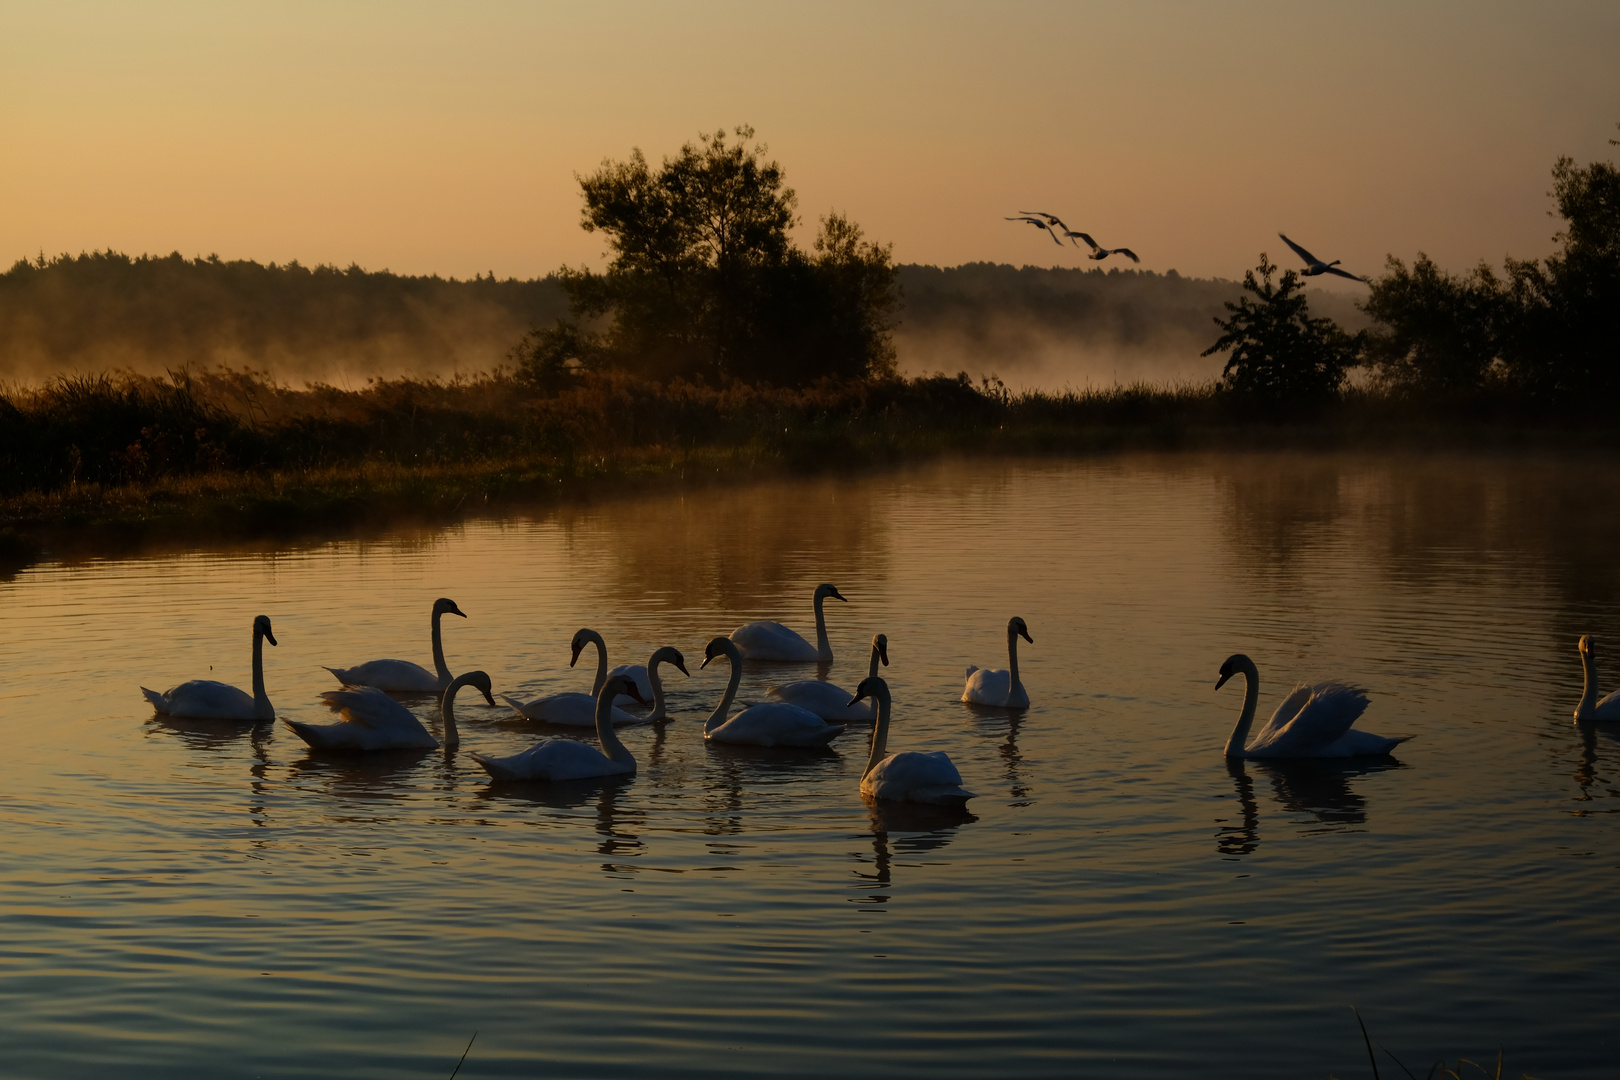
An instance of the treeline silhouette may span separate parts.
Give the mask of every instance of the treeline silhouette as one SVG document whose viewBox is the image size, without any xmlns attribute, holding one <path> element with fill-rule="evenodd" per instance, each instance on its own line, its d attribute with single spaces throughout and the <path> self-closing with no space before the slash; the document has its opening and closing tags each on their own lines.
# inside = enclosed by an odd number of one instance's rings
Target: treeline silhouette
<svg viewBox="0 0 1620 1080">
<path fill-rule="evenodd" d="M 486 369 L 494 365 L 529 328 L 552 320 L 568 309 L 566 299 L 554 278 L 497 281 L 492 275 L 469 281 L 320 266 L 168 256 L 130 256 L 109 251 L 20 260 L 0 276 L 0 378 L 34 380 L 57 373 L 123 369 L 155 375 L 176 368 L 247 365 L 306 380 Z"/>
</svg>

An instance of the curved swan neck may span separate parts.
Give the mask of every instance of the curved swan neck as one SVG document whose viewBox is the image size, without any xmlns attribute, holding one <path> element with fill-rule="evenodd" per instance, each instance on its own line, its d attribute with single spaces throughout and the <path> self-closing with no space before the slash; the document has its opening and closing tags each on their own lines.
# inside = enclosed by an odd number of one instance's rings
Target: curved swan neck
<svg viewBox="0 0 1620 1080">
<path fill-rule="evenodd" d="M 436 606 L 431 615 L 431 637 L 433 658 L 437 676 L 441 684 L 448 683 L 452 677 L 445 660 L 442 642 L 442 630 L 441 625 L 443 613 Z"/>
<path fill-rule="evenodd" d="M 873 696 L 876 700 L 876 716 L 868 761 L 862 775 L 863 780 L 885 756 L 887 735 L 889 730 L 891 706 L 891 698 L 887 687 L 874 689 Z"/>
<path fill-rule="evenodd" d="M 657 656 L 649 660 L 647 667 L 648 675 L 648 680 L 653 692 L 653 710 L 647 719 L 651 720 L 657 720 L 666 718 L 665 697 L 663 683 L 658 671 L 661 661 Z"/>
<path fill-rule="evenodd" d="M 598 692 L 595 720 L 600 746 L 607 756 L 616 762 L 633 762 L 633 757 L 619 739 L 612 720 L 613 700 L 616 695 L 604 692 Z"/>
<path fill-rule="evenodd" d="M 817 639 L 817 647 L 819 658 L 823 661 L 832 661 L 832 653 L 826 629 L 824 607 L 825 596 L 818 590 L 813 600 Z"/>
<path fill-rule="evenodd" d="M 880 656 L 880 650 L 878 645 L 874 641 L 871 652 L 868 677 L 877 677 L 879 672 Z"/>
<path fill-rule="evenodd" d="M 607 677 L 608 667 L 607 654 L 604 641 L 601 636 L 592 632 L 587 639 L 595 645 L 598 655 L 596 672 L 593 684 L 592 695 L 599 695 Z"/>
<path fill-rule="evenodd" d="M 724 724 L 740 684 L 741 672 L 740 653 L 733 648 L 726 650 L 730 664 L 730 673 L 726 689 L 719 704 L 705 723 L 704 728 L 705 734 Z"/>
<path fill-rule="evenodd" d="M 454 698 L 458 691 L 472 681 L 467 673 L 452 681 L 444 692 L 441 705 L 441 716 L 443 724 L 446 748 L 455 748 L 459 743 L 459 732 L 454 712 Z"/>
<path fill-rule="evenodd" d="M 1243 757 L 1245 753 L 1244 747 L 1255 716 L 1258 698 L 1259 679 L 1257 669 L 1251 660 L 1244 656 L 1238 666 L 1245 679 L 1246 688 L 1242 713 L 1227 742 L 1224 752 L 1227 757 Z"/>
<path fill-rule="evenodd" d="M 273 719 L 274 711 L 266 693 L 263 668 L 263 632 L 255 625 L 253 637 L 252 660 L 252 687 L 255 712 L 262 719 Z"/>
<path fill-rule="evenodd" d="M 1577 719 L 1587 717 L 1595 705 L 1599 695 L 1599 682 L 1595 659 L 1591 652 L 1582 650 L 1580 654 L 1583 668 L 1584 684 L 1583 693 L 1575 713 Z"/>
</svg>

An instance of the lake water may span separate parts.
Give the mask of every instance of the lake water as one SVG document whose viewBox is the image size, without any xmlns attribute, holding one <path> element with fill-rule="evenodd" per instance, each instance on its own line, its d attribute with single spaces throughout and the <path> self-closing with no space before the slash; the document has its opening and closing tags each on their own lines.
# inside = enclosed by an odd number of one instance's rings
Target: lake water
<svg viewBox="0 0 1620 1080">
<path fill-rule="evenodd" d="M 625 496 L 430 532 L 41 565 L 0 584 L 4 631 L 0 775 L 0 1056 L 6 1077 L 447 1077 L 475 1031 L 461 1076 L 1281 1077 L 1370 1075 L 1353 1014 L 1419 1075 L 1439 1056 L 1507 1054 L 1509 1075 L 1615 1076 L 1620 1066 L 1620 731 L 1571 724 L 1582 681 L 1574 641 L 1589 630 L 1620 680 L 1620 470 L 1611 462 L 1455 457 L 1241 455 L 954 463 L 870 476 Z M 684 650 L 694 677 L 670 673 L 672 723 L 625 732 L 640 773 L 610 786 L 494 787 L 467 751 L 516 752 L 541 732 L 463 693 L 461 752 L 318 757 L 285 727 L 155 720 L 137 690 L 209 675 L 248 686 L 251 619 L 268 614 L 281 645 L 265 649 L 268 689 L 281 717 L 325 721 L 316 694 L 336 684 L 320 667 L 394 655 L 429 663 L 428 608 L 443 594 L 470 616 L 444 620 L 450 667 L 484 669 L 514 696 L 590 687 L 591 654 L 570 670 L 568 640 L 581 625 L 602 631 L 618 664 L 670 643 Z M 857 793 L 866 732 L 852 728 L 826 753 L 745 751 L 704 744 L 700 725 L 726 682 L 724 662 L 699 672 L 705 640 L 756 617 L 811 631 L 810 591 L 826 580 L 851 601 L 827 604 L 838 684 L 858 682 L 873 632 L 889 635 L 896 749 L 947 750 L 977 797 L 957 819 L 870 809 Z M 1264 715 L 1296 680 L 1347 679 L 1371 691 L 1363 729 L 1418 736 L 1393 757 L 1335 765 L 1228 764 L 1220 754 L 1244 691 L 1213 688 L 1220 663 L 1237 650 L 1258 662 Z M 1005 666 L 1005 624 L 1017 613 L 1032 630 L 1019 658 L 1033 706 L 1020 716 L 959 703 L 965 664 Z M 809 666 L 750 665 L 740 697 L 749 699 Z"/>
</svg>

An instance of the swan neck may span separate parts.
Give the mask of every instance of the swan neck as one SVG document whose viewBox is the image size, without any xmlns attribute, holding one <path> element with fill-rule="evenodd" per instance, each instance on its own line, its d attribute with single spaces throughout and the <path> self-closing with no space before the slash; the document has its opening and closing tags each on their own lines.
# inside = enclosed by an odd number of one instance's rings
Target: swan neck
<svg viewBox="0 0 1620 1080">
<path fill-rule="evenodd" d="M 1252 663 L 1246 661 L 1240 669 L 1245 679 L 1245 694 L 1243 707 L 1240 717 L 1227 742 L 1224 752 L 1227 757 L 1245 757 L 1245 744 L 1256 713 L 1259 681 L 1257 670 Z"/>
<path fill-rule="evenodd" d="M 1015 629 L 1009 628 L 1008 633 L 1008 645 L 1010 678 L 1009 689 L 1015 691 L 1021 687 L 1018 662 L 1018 635 Z"/>
<path fill-rule="evenodd" d="M 607 677 L 608 667 L 606 650 L 604 641 L 598 636 L 593 636 L 592 640 L 598 655 L 596 672 L 592 691 L 592 695 L 599 695 Z"/>
<path fill-rule="evenodd" d="M 446 748 L 455 748 L 459 743 L 459 732 L 454 712 L 454 697 L 467 680 L 463 677 L 453 680 L 444 692 L 441 705 L 441 714 Z"/>
<path fill-rule="evenodd" d="M 262 719 L 273 718 L 274 712 L 266 692 L 263 669 L 263 635 L 256 627 L 253 636 L 252 661 L 252 687 L 255 712 Z"/>
<path fill-rule="evenodd" d="M 1594 707 L 1599 696 L 1599 681 L 1595 660 L 1590 652 L 1581 652 L 1584 681 L 1583 694 L 1576 711 L 1577 719 L 1587 716 Z"/>
<path fill-rule="evenodd" d="M 886 744 L 890 721 L 891 701 L 889 693 L 885 688 L 874 692 L 877 718 L 874 725 L 869 758 L 862 775 L 863 780 L 885 756 Z"/>
<path fill-rule="evenodd" d="M 813 603 L 816 627 L 818 656 L 823 661 L 832 661 L 832 653 L 825 623 L 824 603 L 825 597 L 819 593 L 813 597 Z"/>
<path fill-rule="evenodd" d="M 649 717 L 650 720 L 663 719 L 666 715 L 664 689 L 662 680 L 659 674 L 659 661 L 653 660 L 648 665 L 648 680 L 653 692 L 653 710 Z"/>
<path fill-rule="evenodd" d="M 441 685 L 447 684 L 452 677 L 445 660 L 442 642 L 442 612 L 435 608 L 431 617 L 431 638 L 433 658 L 438 679 Z"/>
<path fill-rule="evenodd" d="M 878 646 L 872 645 L 868 677 L 877 677 L 879 672 L 880 656 Z"/>
<path fill-rule="evenodd" d="M 614 695 L 598 692 L 595 721 L 600 745 L 605 754 L 615 762 L 633 762 L 633 758 L 620 740 L 614 726 L 612 716 Z"/>
<path fill-rule="evenodd" d="M 740 684 L 741 668 L 739 661 L 739 654 L 732 654 L 729 649 L 730 673 L 726 689 L 720 702 L 706 722 L 704 728 L 705 733 L 710 732 L 724 724 Z"/>
</svg>

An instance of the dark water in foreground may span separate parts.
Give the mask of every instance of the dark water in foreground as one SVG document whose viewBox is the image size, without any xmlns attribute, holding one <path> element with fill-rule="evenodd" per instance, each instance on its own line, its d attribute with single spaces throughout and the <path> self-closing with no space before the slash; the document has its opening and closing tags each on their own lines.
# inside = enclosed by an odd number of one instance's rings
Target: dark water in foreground
<svg viewBox="0 0 1620 1080">
<path fill-rule="evenodd" d="M 1613 468 L 1467 458 L 1220 456 L 953 465 L 857 480 L 792 483 L 600 504 L 430 533 L 293 550 L 208 551 L 33 569 L 0 586 L 4 631 L 0 719 L 0 1051 L 6 1077 L 332 1076 L 445 1078 L 476 1029 L 462 1076 L 1367 1076 L 1350 1004 L 1409 1066 L 1506 1048 L 1511 1075 L 1614 1076 L 1620 1062 L 1620 729 L 1582 731 L 1569 721 L 1581 684 L 1574 639 L 1588 630 L 1620 656 L 1619 476 Z M 486 668 L 499 693 L 589 688 L 589 668 L 567 669 L 568 639 L 581 624 L 601 630 L 620 663 L 668 642 L 685 650 L 695 677 L 672 676 L 674 723 L 625 735 L 642 768 L 631 781 L 554 790 L 493 788 L 466 751 L 514 752 L 536 732 L 464 696 L 462 752 L 316 758 L 284 727 L 159 722 L 136 689 L 212 675 L 247 685 L 250 620 L 268 613 L 282 645 L 267 651 L 268 688 L 281 716 L 323 720 L 314 695 L 334 684 L 320 666 L 394 655 L 427 662 L 426 609 L 445 594 L 471 617 L 446 623 L 451 668 Z M 827 754 L 742 752 L 704 745 L 699 724 L 724 685 L 724 665 L 697 672 L 706 637 L 758 616 L 810 630 L 809 593 L 831 580 L 852 602 L 829 605 L 836 683 L 854 685 L 872 632 L 888 633 L 897 713 L 891 748 L 947 750 L 978 797 L 960 819 L 874 813 L 857 794 L 865 738 L 852 730 Z M 1419 736 L 1392 759 L 1335 765 L 1228 765 L 1218 752 L 1241 704 L 1241 687 L 1212 691 L 1219 662 L 1240 649 L 1259 663 L 1265 713 L 1296 679 L 1343 678 L 1369 687 L 1368 731 Z M 1020 613 L 1036 639 L 1020 656 L 1034 707 L 1018 717 L 958 703 L 965 663 L 1004 665 L 1004 625 Z M 784 670 L 748 671 L 741 696 L 757 698 Z"/>
</svg>

